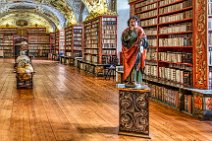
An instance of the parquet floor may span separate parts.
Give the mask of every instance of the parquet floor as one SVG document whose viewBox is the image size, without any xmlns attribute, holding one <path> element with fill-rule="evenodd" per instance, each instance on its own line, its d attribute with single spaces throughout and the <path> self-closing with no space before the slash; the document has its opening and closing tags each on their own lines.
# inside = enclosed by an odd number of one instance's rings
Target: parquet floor
<svg viewBox="0 0 212 141">
<path fill-rule="evenodd" d="M 16 89 L 16 78 L 13 72 L 13 67 L 12 60 L 5 60 L 1 59 L 0 62 L 0 141 L 148 141 L 145 139 L 117 135 L 118 131 L 118 92 L 115 88 L 115 83 L 116 82 L 93 77 L 74 67 L 67 66 L 48 61 L 40 61 L 42 60 L 33 61 L 33 65 L 36 71 L 33 81 L 34 81 L 34 89 Z M 200 121 L 182 113 L 175 111 L 156 103 L 150 102 L 150 136 L 152 141 L 212 141 L 212 121 Z"/>
</svg>

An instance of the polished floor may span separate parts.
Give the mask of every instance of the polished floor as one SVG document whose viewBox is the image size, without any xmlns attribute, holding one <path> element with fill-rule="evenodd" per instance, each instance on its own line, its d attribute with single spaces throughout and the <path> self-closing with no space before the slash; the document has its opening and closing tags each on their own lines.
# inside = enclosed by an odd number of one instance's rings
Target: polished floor
<svg viewBox="0 0 212 141">
<path fill-rule="evenodd" d="M 146 139 L 117 135 L 118 131 L 118 92 L 115 87 L 115 82 L 111 80 L 105 80 L 101 78 L 96 78 L 81 71 L 73 67 L 62 65 L 54 62 L 41 60 L 33 61 L 33 65 L 36 71 L 33 81 L 34 85 L 34 89 L 16 89 L 16 80 L 15 73 L 13 73 L 13 67 L 12 60 L 5 60 L 1 59 L 0 62 L 0 141 L 146 141 L 150 139 Z M 182 113 L 175 111 L 156 103 L 150 102 L 150 136 L 152 141 L 212 141 L 212 121 L 200 121 Z"/>
</svg>

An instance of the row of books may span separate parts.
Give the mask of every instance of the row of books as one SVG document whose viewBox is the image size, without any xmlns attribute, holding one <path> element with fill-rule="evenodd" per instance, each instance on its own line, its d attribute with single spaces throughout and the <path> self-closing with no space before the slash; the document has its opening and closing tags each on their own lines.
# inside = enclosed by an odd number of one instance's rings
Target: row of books
<svg viewBox="0 0 212 141">
<path fill-rule="evenodd" d="M 159 77 L 158 76 L 158 70 L 157 72 L 158 68 L 157 70 L 157 65 L 151 65 L 147 64 L 145 65 L 144 74 L 145 74 L 149 76 Z"/>
<path fill-rule="evenodd" d="M 212 67 L 209 67 L 209 77 L 208 75 L 209 79 L 209 89 L 212 89 Z"/>
<path fill-rule="evenodd" d="M 153 3 L 153 4 L 142 7 L 140 7 L 140 3 L 139 3 L 135 5 L 136 9 L 135 10 L 136 13 L 138 13 L 152 9 L 157 8 L 157 3 Z"/>
<path fill-rule="evenodd" d="M 169 38 L 160 38 L 159 41 L 159 46 L 191 46 L 192 44 L 192 37 L 190 36 L 172 36 Z"/>
<path fill-rule="evenodd" d="M 148 52 L 147 50 L 146 59 L 149 60 L 157 60 L 157 50 L 154 48 L 149 48 Z"/>
<path fill-rule="evenodd" d="M 155 25 L 157 24 L 157 18 L 152 18 L 154 19 L 143 20 L 140 25 L 142 26 L 146 26 Z M 140 18 L 141 18 L 141 17 L 140 16 Z"/>
<path fill-rule="evenodd" d="M 104 30 L 116 30 L 116 25 L 105 25 L 101 28 Z"/>
<path fill-rule="evenodd" d="M 66 46 L 71 46 L 72 44 L 72 42 L 66 42 Z"/>
<path fill-rule="evenodd" d="M 103 18 L 102 21 L 105 22 L 109 23 L 112 22 L 116 22 L 116 18 L 110 17 L 106 18 Z"/>
<path fill-rule="evenodd" d="M 112 60 L 116 59 L 116 55 L 103 55 L 102 58 L 102 64 L 110 64 L 115 61 Z"/>
<path fill-rule="evenodd" d="M 13 40 L 13 36 L 4 36 L 4 40 Z"/>
<path fill-rule="evenodd" d="M 176 2 L 176 0 L 164 0 L 160 1 L 159 5 L 160 3 L 160 6 L 162 6 L 172 3 Z"/>
<path fill-rule="evenodd" d="M 74 34 L 74 38 L 82 38 L 82 34 Z"/>
<path fill-rule="evenodd" d="M 173 68 L 167 67 L 159 67 L 159 78 L 160 78 L 170 81 L 185 85 L 186 86 L 191 86 L 192 84 L 192 72 L 187 70 Z"/>
<path fill-rule="evenodd" d="M 112 25 L 116 25 L 118 23 L 115 21 L 105 21 L 107 22 L 103 22 L 104 27 L 105 26 L 110 25 L 108 26 Z"/>
<path fill-rule="evenodd" d="M 16 34 L 17 32 L 17 28 L 0 28 L 0 33 L 11 33 Z"/>
<path fill-rule="evenodd" d="M 44 49 L 49 50 L 50 49 L 48 45 L 46 46 L 41 46 L 37 45 L 39 46 L 33 45 L 28 45 L 30 46 L 27 48 L 31 49 Z"/>
<path fill-rule="evenodd" d="M 107 55 L 116 55 L 116 50 L 102 50 L 102 54 Z"/>
<path fill-rule="evenodd" d="M 114 27 L 115 28 L 112 27 L 110 28 L 103 28 L 102 33 L 103 34 L 116 34 L 116 28 Z"/>
<path fill-rule="evenodd" d="M 65 49 L 67 50 L 71 50 L 73 48 L 70 46 L 66 46 Z"/>
<path fill-rule="evenodd" d="M 187 1 L 182 1 L 184 2 L 180 3 L 166 7 L 159 9 L 159 13 L 162 14 L 174 11 L 182 9 L 188 7 L 192 6 L 192 0 L 185 0 Z"/>
<path fill-rule="evenodd" d="M 82 46 L 81 45 L 77 46 L 76 45 L 72 48 L 75 50 L 81 50 L 82 48 Z"/>
<path fill-rule="evenodd" d="M 173 22 L 177 21 L 191 18 L 193 13 L 192 14 L 192 10 L 188 10 L 190 11 L 186 11 L 184 12 L 171 15 L 165 16 L 159 18 L 161 24 L 162 23 Z"/>
<path fill-rule="evenodd" d="M 70 39 L 71 41 L 72 35 L 70 34 L 66 34 L 66 40 Z"/>
<path fill-rule="evenodd" d="M 10 42 L 3 42 L 2 46 L 3 45 L 4 46 L 13 46 L 14 45 L 13 42 L 9 41 Z"/>
<path fill-rule="evenodd" d="M 109 48 L 113 49 L 117 47 L 117 44 L 115 43 L 106 43 L 102 44 L 102 46 L 103 50 L 105 48 Z"/>
<path fill-rule="evenodd" d="M 139 17 L 143 19 L 146 18 L 150 17 L 157 16 L 158 12 L 157 14 L 157 9 L 155 10 L 149 11 L 144 13 L 138 14 Z"/>
<path fill-rule="evenodd" d="M 85 56 L 85 60 L 87 61 L 91 61 L 91 56 L 92 55 L 88 54 L 83 55 Z"/>
<path fill-rule="evenodd" d="M 155 85 L 150 83 L 148 83 L 148 85 L 151 89 L 151 98 L 154 99 L 158 100 L 167 104 L 168 105 L 178 108 L 180 107 L 180 99 L 182 98 L 183 94 L 180 92 L 176 90 L 171 89 L 164 86 Z"/>
<path fill-rule="evenodd" d="M 74 41 L 74 45 L 82 45 L 82 42 L 80 41 Z"/>
<path fill-rule="evenodd" d="M 91 62 L 96 63 L 98 63 L 98 56 L 91 56 Z"/>
<path fill-rule="evenodd" d="M 98 44 L 87 44 L 86 48 L 98 48 Z"/>
<path fill-rule="evenodd" d="M 73 31 L 75 34 L 79 34 L 79 36 L 82 32 L 82 29 L 73 29 Z"/>
<path fill-rule="evenodd" d="M 208 29 L 211 30 L 212 28 L 212 18 L 208 18 Z"/>
<path fill-rule="evenodd" d="M 144 6 L 150 3 L 157 2 L 157 0 L 149 0 L 145 1 L 135 4 L 135 8 L 137 8 L 143 6 Z M 131 1 L 130 0 L 130 2 L 131 2 Z"/>
<path fill-rule="evenodd" d="M 66 42 L 71 42 L 72 40 L 72 38 L 66 38 Z"/>
<path fill-rule="evenodd" d="M 91 25 L 95 25 L 94 24 L 98 25 L 99 21 L 99 19 L 98 19 L 94 21 L 93 21 Z"/>
<path fill-rule="evenodd" d="M 91 49 L 87 49 L 86 48 L 85 53 L 92 54 L 98 54 L 98 50 Z"/>
<path fill-rule="evenodd" d="M 4 57 L 9 58 L 13 57 L 14 55 L 11 51 L 7 52 L 4 51 Z"/>
<path fill-rule="evenodd" d="M 192 22 L 185 22 L 187 23 L 173 24 L 167 26 L 161 27 L 160 26 L 159 33 L 162 34 L 172 33 L 181 32 L 192 31 Z"/>
<path fill-rule="evenodd" d="M 165 61 L 177 63 L 179 62 L 184 63 L 192 63 L 192 53 L 180 52 L 174 52 L 168 51 L 166 52 L 159 52 L 158 55 L 158 59 L 162 61 Z"/>
<path fill-rule="evenodd" d="M 44 53 L 48 53 L 50 51 L 46 49 L 29 49 L 29 52 L 35 52 Z"/>
<path fill-rule="evenodd" d="M 93 40 L 97 40 L 98 38 L 98 36 L 87 36 L 86 39 L 86 41 Z"/>
<path fill-rule="evenodd" d="M 102 41 L 103 45 L 104 43 L 108 43 L 111 44 L 109 43 L 113 44 L 116 43 L 116 40 L 112 39 L 104 39 L 103 37 Z"/>
<path fill-rule="evenodd" d="M 157 39 L 151 38 L 148 39 L 149 45 L 150 46 L 155 46 L 153 47 L 157 46 Z"/>
<path fill-rule="evenodd" d="M 67 36 L 69 36 L 67 35 L 72 36 L 72 31 L 70 30 L 65 30 L 65 35 Z"/>
<path fill-rule="evenodd" d="M 208 44 L 211 45 L 212 45 L 212 32 L 209 32 L 208 35 Z"/>
<path fill-rule="evenodd" d="M 208 15 L 212 15 L 212 3 L 209 3 L 208 6 Z"/>
<path fill-rule="evenodd" d="M 32 43 L 39 42 L 49 43 L 49 36 L 28 36 L 28 41 Z"/>
<path fill-rule="evenodd" d="M 153 27 L 154 28 L 145 28 L 145 30 L 144 31 L 147 36 L 150 35 L 157 35 L 157 28 Z"/>
<path fill-rule="evenodd" d="M 208 56 L 209 54 L 208 59 L 209 59 L 208 62 L 209 60 L 209 65 L 212 65 L 212 47 L 209 47 L 209 49 Z"/>
<path fill-rule="evenodd" d="M 6 46 L 2 48 L 5 50 L 12 50 L 14 48 L 10 46 Z"/>
<path fill-rule="evenodd" d="M 74 43 L 77 42 L 81 42 L 82 40 L 82 39 L 77 37 L 75 38 L 74 39 Z"/>
<path fill-rule="evenodd" d="M 86 48 L 90 48 L 90 46 L 95 46 L 98 45 L 98 41 L 96 40 L 86 40 L 85 42 L 86 44 Z M 92 47 L 94 48 L 96 47 Z"/>
<path fill-rule="evenodd" d="M 68 56 L 72 56 L 72 53 L 70 52 L 66 52 L 65 55 Z"/>
<path fill-rule="evenodd" d="M 112 34 L 103 34 L 102 37 L 104 39 L 114 39 L 115 40 L 117 36 Z"/>
</svg>

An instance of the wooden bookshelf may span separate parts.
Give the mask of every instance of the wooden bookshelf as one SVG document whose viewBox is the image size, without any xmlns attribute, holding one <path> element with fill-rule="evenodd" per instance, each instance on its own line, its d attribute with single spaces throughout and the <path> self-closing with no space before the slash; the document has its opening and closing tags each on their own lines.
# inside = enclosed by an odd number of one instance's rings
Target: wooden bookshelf
<svg viewBox="0 0 212 141">
<path fill-rule="evenodd" d="M 55 51 L 54 51 L 56 55 L 59 55 L 59 50 L 60 36 L 60 32 L 58 30 L 55 34 L 55 39 L 56 37 L 55 44 Z"/>
<path fill-rule="evenodd" d="M 129 2 L 130 6 L 130 15 L 136 15 L 142 20 L 141 25 L 144 29 L 150 42 L 150 47 L 147 53 L 147 57 L 143 80 L 151 87 L 153 92 L 152 97 L 154 100 L 162 102 L 181 111 L 202 119 L 212 119 L 212 109 L 208 110 L 202 107 L 207 107 L 206 100 L 212 97 L 212 95 L 208 95 L 207 89 L 212 88 L 212 47 L 211 49 L 212 41 L 212 10 L 212 0 L 203 0 L 201 1 L 195 0 L 132 0 Z M 202 101 L 202 103 L 198 103 L 198 101 Z M 200 89 L 206 89 L 201 91 Z M 176 102 L 180 100 L 180 102 Z"/>
<path fill-rule="evenodd" d="M 83 56 L 85 61 L 87 61 L 91 62 L 95 64 L 109 64 L 111 63 L 113 59 L 117 57 L 117 17 L 115 16 L 101 16 L 99 17 L 98 17 L 89 21 L 84 22 L 84 44 L 85 46 L 84 50 L 84 54 Z"/>
<path fill-rule="evenodd" d="M 50 35 L 46 33 L 46 29 L 44 28 L 29 28 L 27 29 L 26 29 L 28 36 L 28 44 L 29 54 L 35 57 L 39 57 L 46 58 L 48 57 L 48 53 L 50 52 Z"/>
<path fill-rule="evenodd" d="M 180 1 L 164 0 L 162 1 L 156 0 L 148 1 L 145 0 L 141 1 L 135 1 L 129 4 L 134 7 L 136 12 L 139 9 L 143 13 L 133 12 L 141 19 L 141 25 L 144 29 L 147 34 L 149 40 L 150 50 L 147 54 L 148 58 L 148 62 L 153 59 L 157 63 L 153 65 L 153 67 L 157 66 L 155 72 L 157 72 L 157 76 L 159 80 L 160 73 L 159 68 L 162 67 L 169 68 L 171 72 L 172 70 L 169 65 L 179 65 L 179 70 L 183 69 L 182 65 L 193 67 L 192 57 L 190 59 L 192 60 L 188 63 L 186 62 L 182 62 L 182 54 L 190 53 L 192 55 L 193 50 L 192 37 L 193 29 L 192 24 L 192 13 L 193 5 L 191 0 L 184 1 Z M 159 59 L 159 55 L 164 55 L 166 51 L 166 56 L 162 57 L 167 60 L 167 56 L 169 57 L 168 61 Z M 175 50 L 173 53 L 173 48 L 181 49 L 177 56 Z M 152 32 L 153 36 L 150 36 Z M 148 54 L 152 54 L 149 57 Z M 189 86 L 192 87 L 192 84 Z M 150 69 L 153 70 L 155 69 Z"/>
<path fill-rule="evenodd" d="M 14 34 L 12 33 L 5 33 L 3 37 L 3 49 L 4 57 L 7 58 L 12 58 L 14 55 Z"/>
<path fill-rule="evenodd" d="M 73 57 L 80 57 L 82 56 L 83 40 L 83 26 L 81 25 L 72 25 L 74 26 L 66 27 L 65 30 L 65 56 L 71 57 L 75 58 Z"/>
<path fill-rule="evenodd" d="M 0 28 L 0 57 L 10 58 L 14 57 L 14 37 L 17 33 L 17 28 Z"/>
<path fill-rule="evenodd" d="M 55 52 L 56 41 L 55 43 L 56 39 L 56 36 L 54 32 L 50 33 L 50 53 L 54 54 L 55 53 L 54 50 Z"/>
</svg>

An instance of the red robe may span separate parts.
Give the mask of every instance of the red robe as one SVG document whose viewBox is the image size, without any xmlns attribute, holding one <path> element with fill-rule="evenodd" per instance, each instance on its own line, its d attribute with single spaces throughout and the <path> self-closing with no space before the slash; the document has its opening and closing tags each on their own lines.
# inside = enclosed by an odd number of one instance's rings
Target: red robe
<svg viewBox="0 0 212 141">
<path fill-rule="evenodd" d="M 135 27 L 137 28 L 135 29 L 138 35 L 137 39 L 136 40 L 130 48 L 125 47 L 122 43 L 122 49 L 123 61 L 124 69 L 123 80 L 126 80 L 127 78 L 130 74 L 135 64 L 136 60 L 137 54 L 140 50 L 140 47 L 139 49 L 141 39 L 146 36 L 142 28 L 138 26 L 139 27 Z M 140 59 L 141 64 L 138 64 L 137 69 L 140 70 L 140 69 L 145 67 L 146 50 L 145 48 L 142 54 L 141 55 L 141 59 L 140 57 L 141 61 Z M 128 28 L 126 29 L 125 29 L 123 33 L 127 32 L 130 29 Z"/>
</svg>

